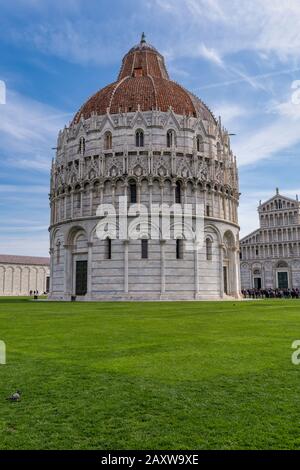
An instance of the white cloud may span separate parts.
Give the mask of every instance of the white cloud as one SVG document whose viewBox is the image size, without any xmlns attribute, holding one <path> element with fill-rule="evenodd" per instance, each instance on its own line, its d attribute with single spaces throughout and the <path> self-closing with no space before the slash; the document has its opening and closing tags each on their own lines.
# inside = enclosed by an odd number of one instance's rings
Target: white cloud
<svg viewBox="0 0 300 470">
<path fill-rule="evenodd" d="M 300 105 L 295 105 L 290 102 L 284 102 L 272 106 L 271 110 L 276 113 L 272 121 L 263 126 L 258 126 L 258 130 L 253 127 L 244 132 L 242 136 L 235 141 L 234 150 L 238 157 L 239 165 L 251 164 L 263 159 L 270 158 L 275 154 L 288 148 L 300 143 Z"/>
<path fill-rule="evenodd" d="M 59 111 L 50 106 L 25 97 L 15 92 L 9 91 L 6 104 L 0 107 L 0 154 L 10 165 L 22 168 L 31 168 L 44 171 L 50 171 L 50 166 L 51 158 L 54 154 L 51 148 L 55 146 L 59 129 L 63 128 L 66 120 L 72 116 L 71 114 Z"/>
<path fill-rule="evenodd" d="M 282 75 L 286 75 L 293 74 L 300 71 L 300 67 L 296 67 L 294 68 L 283 69 L 272 72 L 254 75 L 251 75 L 239 72 L 236 68 L 230 68 L 230 70 L 234 72 L 241 78 L 236 78 L 232 80 L 227 80 L 219 82 L 207 84 L 198 88 L 199 91 L 208 89 L 212 88 L 216 88 L 239 84 L 244 82 L 248 82 L 253 88 L 258 89 L 262 89 L 266 90 L 266 87 L 261 84 L 268 79 L 278 77 Z"/>
<path fill-rule="evenodd" d="M 236 103 L 227 103 L 223 103 L 217 104 L 213 106 L 214 114 L 217 116 L 221 116 L 223 125 L 228 129 L 230 125 L 231 126 L 240 118 L 246 115 L 246 109 L 242 106 Z M 249 116 L 249 110 L 247 110 L 248 114 Z"/>
<path fill-rule="evenodd" d="M 45 230 L 44 232 L 20 237 L 12 236 L 8 237 L 5 233 L 4 237 L 0 237 L 0 253 L 7 254 L 19 255 L 38 256 L 49 256 L 49 240 L 47 231 Z"/>
<path fill-rule="evenodd" d="M 224 66 L 222 59 L 219 54 L 216 50 L 212 48 L 208 48 L 203 42 L 200 46 L 196 47 L 195 52 L 195 54 L 201 56 L 219 66 L 222 67 Z"/>
<path fill-rule="evenodd" d="M 281 0 L 253 0 L 249 3 L 249 0 L 188 0 L 184 2 L 177 0 L 169 1 L 167 12 L 161 0 L 156 0 L 156 4 L 161 10 L 162 14 L 174 15 L 172 20 L 176 22 L 174 26 L 174 32 L 181 28 L 187 33 L 183 36 L 177 36 L 175 46 L 179 51 L 183 46 L 187 55 L 194 53 L 192 45 L 197 43 L 200 37 L 222 56 L 244 50 L 254 50 L 267 57 L 269 53 L 274 53 L 283 61 L 294 56 L 300 57 L 300 31 L 299 27 L 300 17 L 300 4 L 298 0 L 288 0 L 283 3 Z M 185 45 L 181 44 L 184 39 Z"/>
</svg>

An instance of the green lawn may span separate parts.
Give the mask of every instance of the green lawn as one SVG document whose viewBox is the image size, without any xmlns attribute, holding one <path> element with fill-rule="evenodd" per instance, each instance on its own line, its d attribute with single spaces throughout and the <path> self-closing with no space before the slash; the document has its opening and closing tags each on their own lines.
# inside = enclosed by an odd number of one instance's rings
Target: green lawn
<svg viewBox="0 0 300 470">
<path fill-rule="evenodd" d="M 0 338 L 7 344 L 7 365 L 0 365 L 0 449 L 273 449 L 300 449 L 300 367 L 291 364 L 291 343 L 300 337 L 300 301 L 207 302 L 145 303 L 59 303 L 0 298 Z M 10 403 L 4 399 L 17 388 L 24 393 L 20 403 Z"/>
</svg>

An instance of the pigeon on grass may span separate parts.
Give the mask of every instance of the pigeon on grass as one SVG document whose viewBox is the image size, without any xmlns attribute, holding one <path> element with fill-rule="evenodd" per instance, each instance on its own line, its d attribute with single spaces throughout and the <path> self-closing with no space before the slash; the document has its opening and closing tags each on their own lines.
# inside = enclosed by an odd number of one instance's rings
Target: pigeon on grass
<svg viewBox="0 0 300 470">
<path fill-rule="evenodd" d="M 8 401 L 17 402 L 15 401 L 20 401 L 21 397 L 21 393 L 20 391 L 16 391 L 16 392 L 12 394 L 12 395 L 7 398 Z"/>
</svg>

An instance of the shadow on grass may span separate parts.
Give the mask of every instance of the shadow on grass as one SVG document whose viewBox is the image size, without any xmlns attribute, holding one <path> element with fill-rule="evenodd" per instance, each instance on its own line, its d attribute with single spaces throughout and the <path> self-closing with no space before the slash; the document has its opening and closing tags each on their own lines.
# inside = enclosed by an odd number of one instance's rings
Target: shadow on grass
<svg viewBox="0 0 300 470">
<path fill-rule="evenodd" d="M 20 303 L 29 302 L 34 300 L 33 297 L 29 297 L 29 296 L 27 297 L 0 297 L 0 303 L 6 303 L 10 304 L 15 303 Z M 47 297 L 45 296 L 39 296 L 38 299 L 45 299 L 46 301 Z"/>
</svg>

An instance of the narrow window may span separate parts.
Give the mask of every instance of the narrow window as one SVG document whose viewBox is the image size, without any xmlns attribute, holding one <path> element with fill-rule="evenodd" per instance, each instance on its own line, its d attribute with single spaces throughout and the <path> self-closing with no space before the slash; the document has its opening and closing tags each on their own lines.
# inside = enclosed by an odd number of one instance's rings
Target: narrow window
<svg viewBox="0 0 300 470">
<path fill-rule="evenodd" d="M 144 134 L 142 130 L 137 130 L 136 133 L 136 147 L 144 147 Z"/>
<path fill-rule="evenodd" d="M 142 239 L 141 242 L 141 255 L 142 259 L 148 259 L 148 240 L 146 239 Z"/>
<path fill-rule="evenodd" d="M 208 204 L 206 207 L 206 216 L 209 217 L 210 217 L 210 207 Z"/>
<path fill-rule="evenodd" d="M 137 191 L 136 184 L 135 182 L 131 182 L 129 186 L 130 192 L 130 203 L 136 203 L 137 201 Z"/>
<path fill-rule="evenodd" d="M 202 137 L 198 135 L 197 138 L 197 152 L 199 152 L 203 151 L 203 141 Z"/>
<path fill-rule="evenodd" d="M 110 237 L 109 239 L 108 237 L 105 241 L 105 259 L 106 259 L 110 260 L 112 256 L 112 245 Z"/>
<path fill-rule="evenodd" d="M 105 150 L 109 150 L 112 149 L 112 136 L 111 131 L 110 133 L 109 131 L 105 133 L 104 140 L 104 146 Z"/>
<path fill-rule="evenodd" d="M 80 137 L 79 142 L 78 149 L 78 153 L 82 155 L 84 155 L 85 151 L 85 139 L 84 137 Z"/>
<path fill-rule="evenodd" d="M 167 147 L 170 148 L 176 145 L 176 139 L 175 132 L 172 130 L 168 130 L 167 135 Z"/>
<path fill-rule="evenodd" d="M 175 203 L 181 204 L 179 203 L 181 203 L 181 187 L 180 182 L 176 182 L 175 193 Z"/>
<path fill-rule="evenodd" d="M 176 259 L 183 259 L 183 240 L 181 239 L 176 239 Z"/>
<path fill-rule="evenodd" d="M 207 239 L 206 240 L 206 259 L 210 261 L 211 259 L 212 261 L 212 242 L 209 238 Z"/>
</svg>

